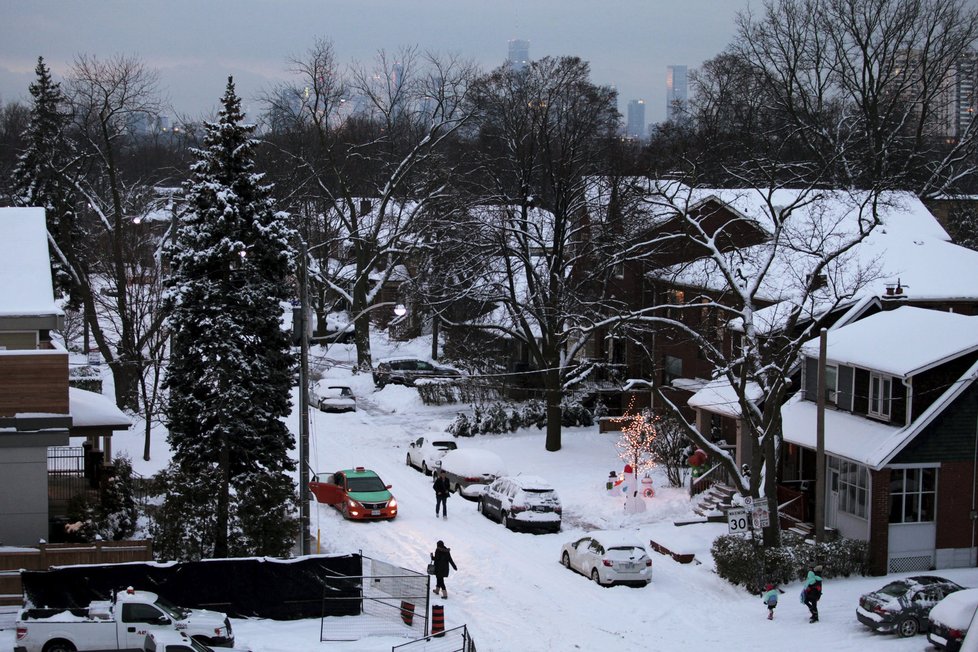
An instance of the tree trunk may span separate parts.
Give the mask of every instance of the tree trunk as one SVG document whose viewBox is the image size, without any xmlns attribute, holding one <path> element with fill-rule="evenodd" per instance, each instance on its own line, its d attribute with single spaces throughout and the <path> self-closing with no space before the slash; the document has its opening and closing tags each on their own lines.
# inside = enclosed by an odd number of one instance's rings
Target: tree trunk
<svg viewBox="0 0 978 652">
<path fill-rule="evenodd" d="M 229 495 L 230 457 L 226 432 L 221 434 L 221 449 L 219 459 L 221 485 L 218 492 L 215 523 L 214 552 L 214 558 L 227 558 L 229 554 L 228 532 L 229 528 Z"/>
<path fill-rule="evenodd" d="M 777 449 L 773 432 L 769 431 L 765 438 L 763 446 L 764 454 L 764 485 L 770 519 L 770 525 L 763 530 L 763 542 L 765 547 L 779 547 L 781 543 L 780 522 L 779 524 L 777 491 L 778 483 L 778 468 Z"/>
<path fill-rule="evenodd" d="M 546 450 L 553 452 L 561 449 L 562 419 L 561 403 L 562 395 L 559 369 L 554 365 L 545 372 L 546 405 L 547 419 Z"/>
</svg>

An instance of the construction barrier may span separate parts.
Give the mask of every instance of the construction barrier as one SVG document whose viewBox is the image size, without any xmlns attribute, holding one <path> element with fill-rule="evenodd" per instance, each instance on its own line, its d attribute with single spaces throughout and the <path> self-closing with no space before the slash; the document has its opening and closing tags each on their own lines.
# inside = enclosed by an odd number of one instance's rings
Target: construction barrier
<svg viewBox="0 0 978 652">
<path fill-rule="evenodd" d="M 444 636 L 445 629 L 444 612 L 444 607 L 441 605 L 432 605 L 432 613 L 431 634 L 436 637 Z"/>
<path fill-rule="evenodd" d="M 415 609 L 415 605 L 409 602 L 401 600 L 401 618 L 406 625 L 410 627 L 413 623 Z"/>
</svg>

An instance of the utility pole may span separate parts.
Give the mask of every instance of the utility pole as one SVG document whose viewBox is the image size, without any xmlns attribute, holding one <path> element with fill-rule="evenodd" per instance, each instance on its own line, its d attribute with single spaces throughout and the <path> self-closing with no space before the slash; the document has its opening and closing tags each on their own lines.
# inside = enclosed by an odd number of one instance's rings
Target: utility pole
<svg viewBox="0 0 978 652">
<path fill-rule="evenodd" d="M 823 327 L 820 332 L 817 391 L 816 414 L 816 437 L 815 528 L 816 541 L 820 543 L 824 541 L 825 535 L 824 527 L 825 497 L 825 455 L 824 442 L 826 387 L 827 329 Z"/>
<path fill-rule="evenodd" d="M 300 415 L 299 452 L 299 484 L 300 522 L 299 551 L 300 555 L 309 555 L 311 550 L 310 531 L 310 494 L 308 485 L 309 429 L 308 381 L 309 373 L 308 293 L 307 242 L 302 238 L 300 246 L 300 308 L 299 313 L 300 365 L 299 407 Z"/>
</svg>

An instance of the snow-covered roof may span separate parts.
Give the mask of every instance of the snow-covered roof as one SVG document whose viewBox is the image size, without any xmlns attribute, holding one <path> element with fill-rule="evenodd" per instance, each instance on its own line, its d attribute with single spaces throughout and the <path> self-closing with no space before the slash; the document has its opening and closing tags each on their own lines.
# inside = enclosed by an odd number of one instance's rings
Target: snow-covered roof
<svg viewBox="0 0 978 652">
<path fill-rule="evenodd" d="M 742 412 L 737 394 L 726 378 L 720 378 L 709 382 L 692 396 L 687 402 L 690 407 L 703 409 L 710 412 L 730 417 L 737 418 L 741 416 Z M 760 401 L 763 397 L 763 393 L 759 385 L 750 381 L 746 386 L 745 391 L 748 400 L 752 402 Z"/>
<path fill-rule="evenodd" d="M 0 208 L 0 316 L 43 316 L 60 315 L 61 311 L 55 303 L 49 256 L 44 208 Z"/>
<path fill-rule="evenodd" d="M 875 469 L 881 469 L 888 463 L 925 428 L 929 425 L 955 400 L 978 380 L 978 361 L 940 395 L 914 422 L 902 427 L 894 426 L 861 416 L 833 409 L 825 409 L 824 439 L 825 451 L 830 454 L 848 459 Z M 816 433 L 817 404 L 813 401 L 806 401 L 799 393 L 781 408 L 784 441 L 812 449 L 817 448 Z"/>
<path fill-rule="evenodd" d="M 948 360 L 978 349 L 978 317 L 909 306 L 902 306 L 894 310 L 879 312 L 837 329 L 829 331 L 827 335 L 827 358 L 831 361 L 886 373 L 894 376 L 906 378 Z M 815 357 L 819 356 L 819 339 L 815 338 L 805 343 L 802 350 L 805 355 Z"/>
<path fill-rule="evenodd" d="M 133 422 L 115 404 L 111 399 L 103 395 L 73 387 L 69 387 L 69 410 L 72 417 L 72 427 L 107 427 L 114 430 L 129 428 Z"/>
</svg>

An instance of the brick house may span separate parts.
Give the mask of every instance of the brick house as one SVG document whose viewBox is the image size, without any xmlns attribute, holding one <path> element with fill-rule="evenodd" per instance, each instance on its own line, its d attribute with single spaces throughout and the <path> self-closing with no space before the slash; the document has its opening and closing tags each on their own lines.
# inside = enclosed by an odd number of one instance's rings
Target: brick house
<svg viewBox="0 0 978 652">
<path fill-rule="evenodd" d="M 975 492 L 978 487 L 978 466 L 975 462 L 978 443 L 978 316 L 909 306 L 879 312 L 828 332 L 824 440 L 826 458 L 825 497 L 825 524 L 845 536 L 870 542 L 871 570 L 876 574 L 976 565 Z M 815 480 L 818 358 L 819 340 L 805 344 L 800 392 L 782 407 L 785 446 L 783 480 Z"/>
<path fill-rule="evenodd" d="M 7 545 L 30 545 L 49 537 L 50 506 L 49 497 L 48 451 L 50 447 L 68 446 L 71 436 L 86 437 L 95 451 L 102 450 L 107 461 L 111 456 L 108 443 L 112 430 L 129 428 L 129 419 L 106 397 L 69 386 L 69 354 L 51 335 L 63 327 L 63 313 L 54 301 L 44 210 L 40 208 L 0 208 L 0 543 Z"/>
</svg>

